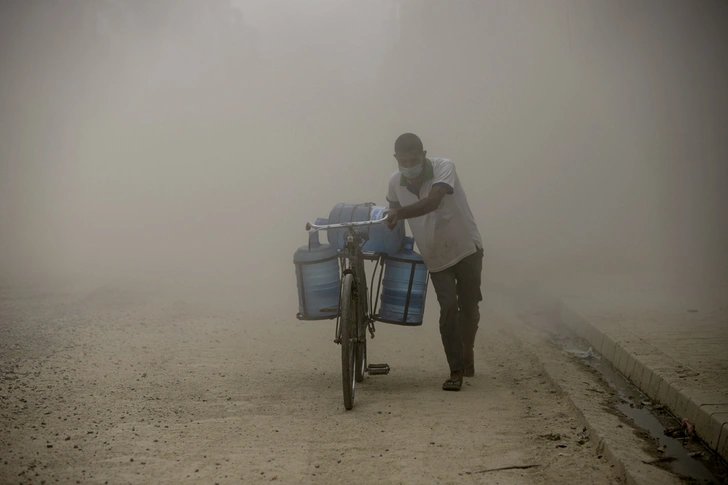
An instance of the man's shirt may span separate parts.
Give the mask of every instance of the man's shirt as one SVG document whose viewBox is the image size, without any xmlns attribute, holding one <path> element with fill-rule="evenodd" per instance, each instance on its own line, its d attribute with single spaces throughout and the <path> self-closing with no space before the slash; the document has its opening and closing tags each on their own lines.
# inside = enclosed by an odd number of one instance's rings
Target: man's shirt
<svg viewBox="0 0 728 485">
<path fill-rule="evenodd" d="M 422 174 L 423 182 L 418 191 L 399 171 L 394 172 L 390 178 L 387 199 L 391 206 L 409 206 L 427 197 L 434 186 L 445 186 L 447 193 L 437 209 L 423 216 L 407 219 L 418 249 L 429 271 L 438 272 L 454 265 L 483 247 L 483 243 L 453 162 L 443 158 L 426 158 Z"/>
</svg>

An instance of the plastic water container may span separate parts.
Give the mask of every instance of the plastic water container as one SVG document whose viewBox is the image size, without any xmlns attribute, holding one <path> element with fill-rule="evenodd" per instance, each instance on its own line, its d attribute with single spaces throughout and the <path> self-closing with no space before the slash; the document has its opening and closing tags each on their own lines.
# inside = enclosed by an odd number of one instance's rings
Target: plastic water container
<svg viewBox="0 0 728 485">
<path fill-rule="evenodd" d="M 368 233 L 369 240 L 361 246 L 363 251 L 393 254 L 400 250 L 403 246 L 405 235 L 404 221 L 400 221 L 394 229 L 390 230 L 386 224 L 380 224 L 356 228 L 356 230 Z M 387 208 L 383 206 L 377 206 L 372 203 L 359 204 L 337 203 L 330 213 L 327 223 L 331 224 L 377 220 L 382 219 Z M 329 243 L 338 249 L 343 248 L 348 231 L 344 228 L 326 230 Z"/>
<path fill-rule="evenodd" d="M 321 308 L 339 308 L 340 275 L 337 249 L 327 244 L 321 244 L 317 232 L 311 232 L 309 236 L 309 245 L 299 247 L 294 255 L 294 260 L 298 290 L 299 306 L 299 312 L 297 316 L 300 320 L 315 320 L 336 318 L 338 312 L 322 312 Z"/>
<path fill-rule="evenodd" d="M 403 250 L 388 256 L 384 260 L 384 272 L 382 282 L 381 305 L 378 316 L 378 320 L 388 323 L 411 326 L 421 325 L 423 320 L 427 288 L 429 280 L 428 271 L 420 255 L 413 250 L 414 242 L 413 238 L 406 237 Z"/>
</svg>

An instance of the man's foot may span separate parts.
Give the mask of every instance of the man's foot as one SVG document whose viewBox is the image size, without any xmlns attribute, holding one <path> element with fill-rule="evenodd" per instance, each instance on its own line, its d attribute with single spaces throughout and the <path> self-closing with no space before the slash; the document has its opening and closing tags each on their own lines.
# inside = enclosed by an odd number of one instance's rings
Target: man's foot
<svg viewBox="0 0 728 485">
<path fill-rule="evenodd" d="M 451 373 L 450 378 L 445 381 L 442 386 L 443 390 L 450 391 L 458 391 L 462 388 L 463 375 L 463 371 L 456 371 Z"/>
<path fill-rule="evenodd" d="M 465 367 L 464 372 L 464 376 L 467 377 L 472 377 L 475 375 L 474 364 L 472 364 L 470 365 Z"/>
</svg>

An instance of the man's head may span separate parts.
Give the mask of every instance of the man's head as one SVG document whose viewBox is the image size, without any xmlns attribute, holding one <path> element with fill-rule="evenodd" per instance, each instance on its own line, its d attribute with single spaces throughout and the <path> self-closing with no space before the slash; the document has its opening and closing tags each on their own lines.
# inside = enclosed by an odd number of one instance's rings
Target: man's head
<svg viewBox="0 0 728 485">
<path fill-rule="evenodd" d="M 421 173 L 426 155 L 421 139 L 417 135 L 410 133 L 405 133 L 398 137 L 395 143 L 395 152 L 394 156 L 397 161 L 400 170 L 405 177 L 412 179 L 417 178 Z"/>
</svg>

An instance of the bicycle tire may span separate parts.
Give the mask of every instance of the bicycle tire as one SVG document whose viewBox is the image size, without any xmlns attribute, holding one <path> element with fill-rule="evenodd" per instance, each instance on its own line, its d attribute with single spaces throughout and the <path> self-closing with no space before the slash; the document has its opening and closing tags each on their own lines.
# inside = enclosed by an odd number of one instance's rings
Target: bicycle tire
<svg viewBox="0 0 728 485">
<path fill-rule="evenodd" d="M 360 278 L 356 288 L 356 304 L 358 309 L 357 330 L 358 340 L 356 346 L 356 374 L 355 376 L 356 382 L 363 382 L 367 369 L 367 351 L 368 305 L 365 270 L 363 261 L 360 261 L 358 272 Z"/>
<path fill-rule="evenodd" d="M 340 332 L 340 339 L 342 363 L 342 378 L 344 406 L 348 410 L 352 409 L 354 400 L 356 376 L 355 377 L 357 328 L 357 314 L 358 310 L 354 296 L 354 279 L 352 274 L 346 274 L 342 282 L 341 301 Z"/>
<path fill-rule="evenodd" d="M 356 382 L 362 382 L 366 373 L 367 359 L 367 346 L 366 337 L 367 325 L 366 325 L 364 312 L 361 310 L 358 312 L 359 316 L 357 323 L 358 342 L 356 344 L 355 378 Z"/>
</svg>

